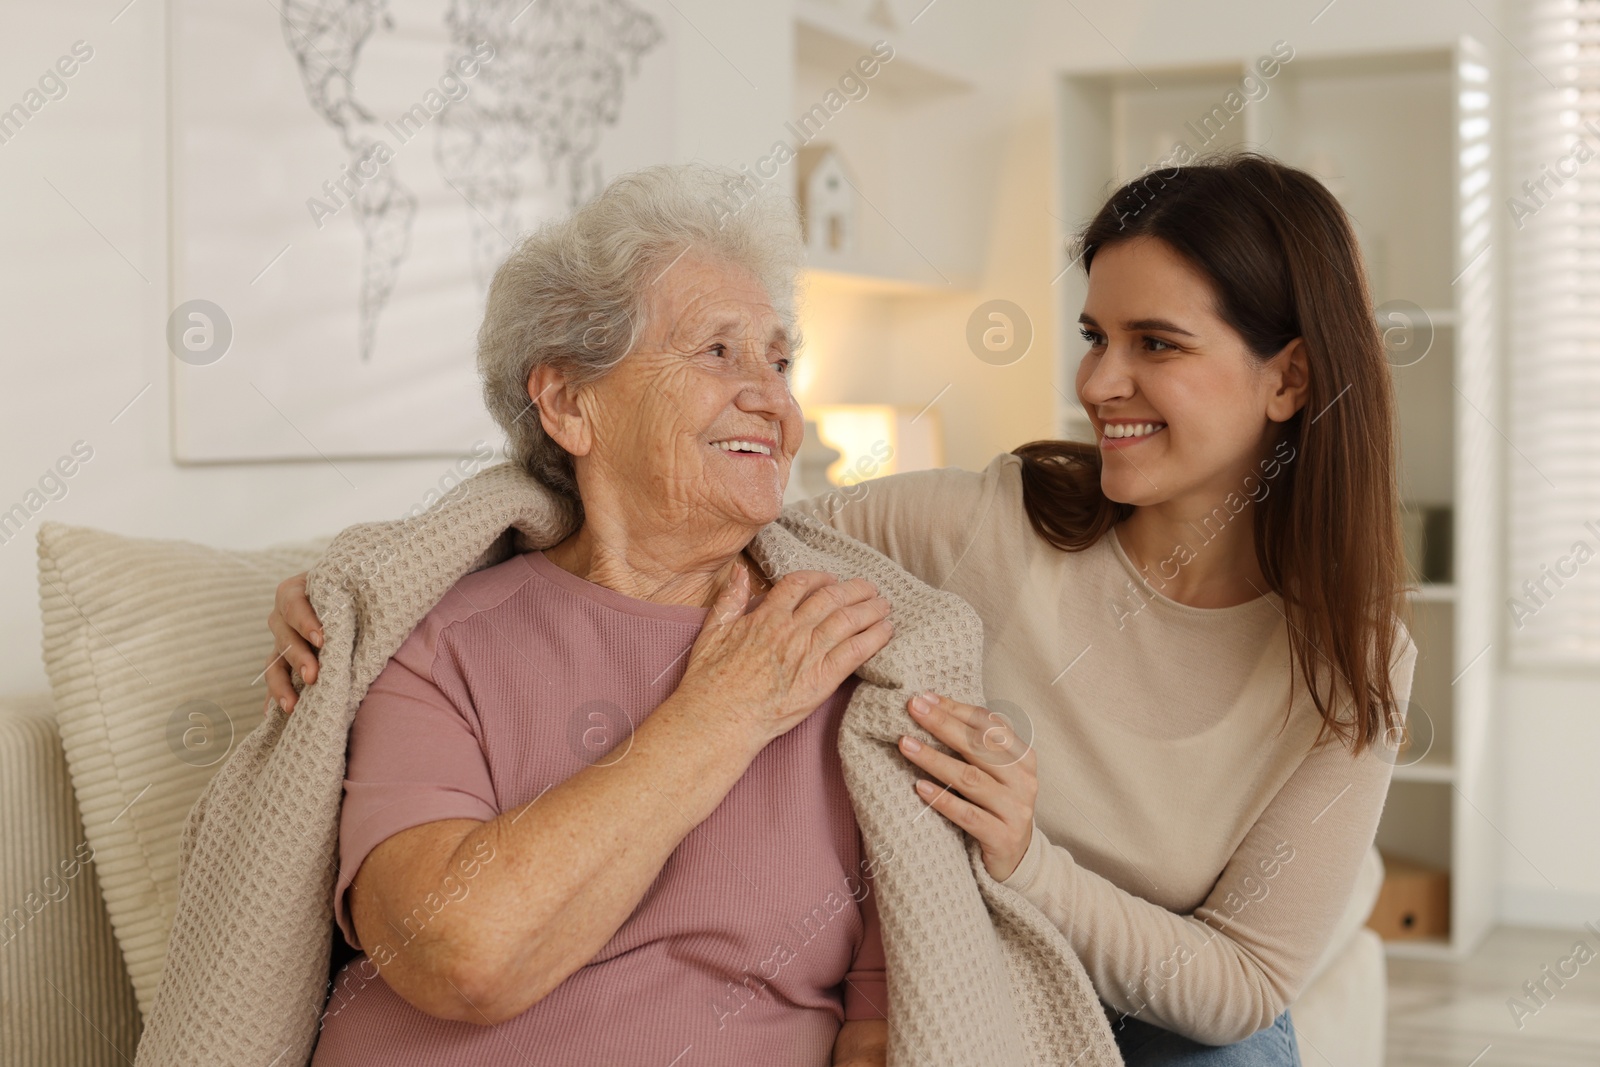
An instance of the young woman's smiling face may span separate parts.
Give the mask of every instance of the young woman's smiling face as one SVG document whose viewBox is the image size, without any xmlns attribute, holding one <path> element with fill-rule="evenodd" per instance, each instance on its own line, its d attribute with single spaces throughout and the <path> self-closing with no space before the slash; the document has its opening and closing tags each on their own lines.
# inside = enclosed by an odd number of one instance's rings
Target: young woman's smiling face
<svg viewBox="0 0 1600 1067">
<path fill-rule="evenodd" d="M 1303 405 L 1306 390 L 1305 361 L 1298 339 L 1266 361 L 1253 354 L 1241 335 L 1218 315 L 1211 282 L 1163 240 L 1141 237 L 1110 244 L 1094 253 L 1081 325 L 1088 347 L 1077 372 L 1076 391 L 1094 426 L 1102 457 L 1102 491 L 1112 500 L 1140 507 L 1173 502 L 1207 511 L 1241 486 L 1276 440 L 1273 423 L 1286 421 Z"/>
</svg>

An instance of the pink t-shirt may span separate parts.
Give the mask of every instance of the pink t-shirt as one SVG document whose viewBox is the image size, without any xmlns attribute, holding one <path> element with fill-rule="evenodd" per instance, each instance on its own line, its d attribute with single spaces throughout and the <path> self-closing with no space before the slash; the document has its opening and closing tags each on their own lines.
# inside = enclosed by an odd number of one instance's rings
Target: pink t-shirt
<svg viewBox="0 0 1600 1067">
<path fill-rule="evenodd" d="M 854 687 L 853 678 L 797 727 L 766 746 L 712 814 L 682 840 L 629 918 L 591 961 L 523 1014 L 493 1028 L 437 1019 L 409 1005 L 387 985 L 365 953 L 337 973 L 313 1064 L 317 1067 L 437 1065 L 702 1064 L 824 1065 L 843 1019 L 884 1018 L 887 1007 L 885 964 L 866 858 L 836 754 L 839 722 Z M 591 763 L 624 759 L 630 731 L 677 688 L 706 609 L 640 601 L 572 575 L 534 552 L 464 577 L 423 620 L 377 678 L 358 710 L 351 731 L 334 913 L 347 941 L 358 948 L 345 893 L 368 853 L 389 836 L 424 823 L 461 817 L 486 821 L 532 800 Z M 400 954 L 433 917 L 471 894 L 472 880 L 495 860 L 486 843 L 417 908 L 372 955 Z M 537 803 L 519 817 L 539 818 Z"/>
</svg>

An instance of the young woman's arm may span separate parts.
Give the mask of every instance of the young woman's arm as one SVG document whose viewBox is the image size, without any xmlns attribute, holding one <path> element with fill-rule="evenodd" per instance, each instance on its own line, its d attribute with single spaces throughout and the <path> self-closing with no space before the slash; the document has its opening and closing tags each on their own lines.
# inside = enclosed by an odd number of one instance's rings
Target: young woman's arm
<svg viewBox="0 0 1600 1067">
<path fill-rule="evenodd" d="M 1037 827 L 1028 853 L 1005 884 L 1019 890 L 1069 936 L 1102 999 L 1118 1011 L 1207 1044 L 1232 1044 L 1267 1026 L 1297 997 L 1310 971 L 1323 954 L 1348 901 L 1364 857 L 1373 840 L 1393 768 L 1380 748 L 1353 759 L 1345 746 L 1329 742 L 1310 753 L 1244 837 L 1205 902 L 1190 915 L 1178 915 L 1130 893 L 1077 865 L 1068 850 L 1051 844 Z M 1395 695 L 1402 708 L 1409 695 L 1416 652 L 1410 644 L 1392 671 Z"/>
<path fill-rule="evenodd" d="M 940 589 L 985 525 L 985 520 L 1013 521 L 1013 516 L 990 516 L 1005 460 L 1001 455 L 982 472 L 950 467 L 896 474 L 836 489 L 791 505 L 787 510 L 799 510 L 878 550 L 920 580 Z"/>
</svg>

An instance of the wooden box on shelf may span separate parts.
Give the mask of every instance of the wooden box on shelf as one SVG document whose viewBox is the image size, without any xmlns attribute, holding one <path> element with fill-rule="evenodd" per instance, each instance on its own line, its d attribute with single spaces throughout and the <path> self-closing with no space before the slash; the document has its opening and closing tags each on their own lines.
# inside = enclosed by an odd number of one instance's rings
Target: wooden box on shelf
<svg viewBox="0 0 1600 1067">
<path fill-rule="evenodd" d="M 1366 924 L 1386 941 L 1436 939 L 1448 939 L 1450 932 L 1450 875 L 1448 871 L 1416 863 L 1399 856 L 1384 853 L 1385 875 L 1378 899 Z"/>
</svg>

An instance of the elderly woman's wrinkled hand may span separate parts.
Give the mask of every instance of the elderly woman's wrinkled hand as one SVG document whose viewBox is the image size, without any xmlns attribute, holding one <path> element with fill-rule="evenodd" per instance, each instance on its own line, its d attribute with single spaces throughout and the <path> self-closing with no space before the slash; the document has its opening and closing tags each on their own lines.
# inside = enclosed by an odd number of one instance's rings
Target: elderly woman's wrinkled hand
<svg viewBox="0 0 1600 1067">
<path fill-rule="evenodd" d="M 746 611 L 753 585 L 748 566 L 741 559 L 719 595 L 693 648 L 677 694 L 726 715 L 731 724 L 750 729 L 761 746 L 796 726 L 829 697 L 854 672 L 888 643 L 893 633 L 889 602 L 864 578 L 840 582 L 835 576 L 817 571 L 794 571 L 779 579 L 756 608 Z"/>
</svg>

